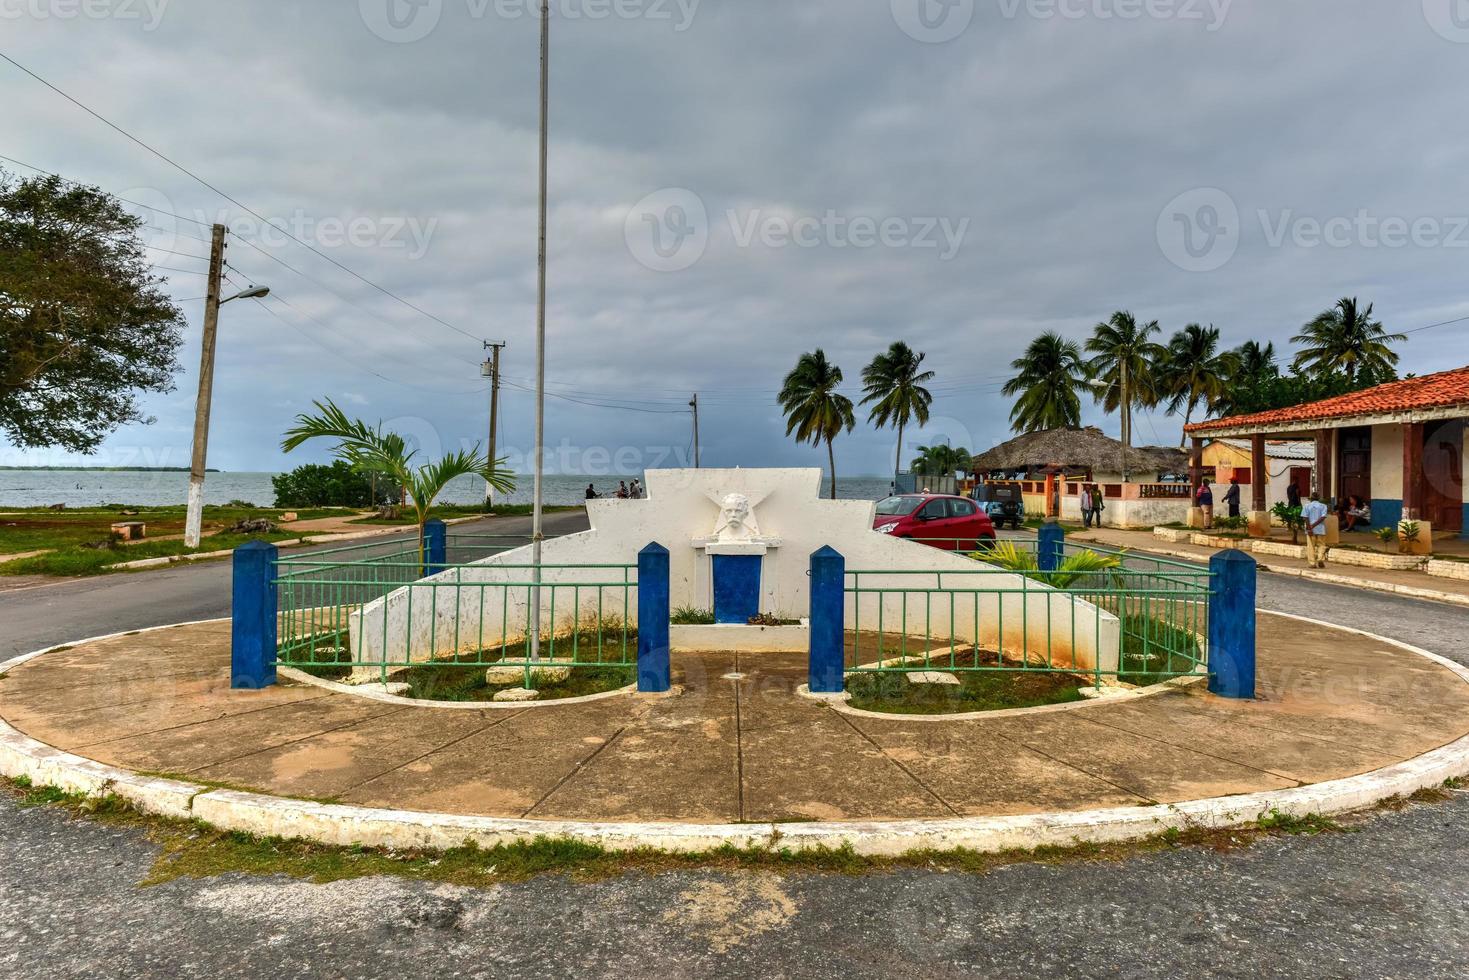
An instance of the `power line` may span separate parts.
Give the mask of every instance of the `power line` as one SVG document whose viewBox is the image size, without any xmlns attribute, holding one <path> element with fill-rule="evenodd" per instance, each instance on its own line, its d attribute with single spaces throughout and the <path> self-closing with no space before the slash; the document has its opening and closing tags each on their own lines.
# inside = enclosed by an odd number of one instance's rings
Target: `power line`
<svg viewBox="0 0 1469 980">
<path fill-rule="evenodd" d="M 381 293 L 435 322 L 471 339 L 479 339 L 468 332 L 432 314 L 388 289 L 363 276 L 238 200 L 84 104 L 1 51 L 0 58 L 11 64 L 127 139 L 263 223 L 275 228 L 292 241 Z"/>
</svg>

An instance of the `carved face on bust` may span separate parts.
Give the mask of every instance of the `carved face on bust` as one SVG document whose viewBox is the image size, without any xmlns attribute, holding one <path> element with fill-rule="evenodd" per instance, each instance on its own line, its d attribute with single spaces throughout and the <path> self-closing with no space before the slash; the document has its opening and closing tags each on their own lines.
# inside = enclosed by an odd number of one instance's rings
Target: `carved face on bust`
<svg viewBox="0 0 1469 980">
<path fill-rule="evenodd" d="M 759 533 L 754 519 L 749 498 L 743 493 L 730 493 L 723 498 L 719 520 L 715 530 L 715 536 L 723 540 L 747 539 Z"/>
</svg>

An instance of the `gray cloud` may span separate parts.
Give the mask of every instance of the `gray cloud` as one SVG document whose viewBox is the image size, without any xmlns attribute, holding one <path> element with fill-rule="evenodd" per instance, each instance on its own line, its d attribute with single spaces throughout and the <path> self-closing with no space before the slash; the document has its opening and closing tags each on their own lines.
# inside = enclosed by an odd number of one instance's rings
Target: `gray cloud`
<svg viewBox="0 0 1469 980">
<path fill-rule="evenodd" d="M 967 29 L 945 44 L 921 43 L 902 31 L 890 0 L 809 2 L 702 0 L 682 31 L 676 19 L 557 17 L 554 53 L 549 374 L 562 394 L 645 409 L 617 412 L 553 398 L 548 407 L 552 444 L 686 448 L 689 421 L 673 411 L 701 390 L 706 462 L 748 465 L 823 461 L 785 440 L 772 394 L 799 352 L 822 345 L 854 382 L 869 356 L 899 337 L 926 351 L 936 370 L 944 435 L 984 447 L 1006 436 L 1008 405 L 996 392 L 1009 361 L 1043 328 L 1079 336 L 1117 307 L 1176 327 L 1195 320 L 1217 324 L 1231 344 L 1253 337 L 1281 340 L 1344 292 L 1372 299 L 1389 326 L 1402 330 L 1469 313 L 1461 278 L 1467 250 L 1455 246 L 1271 245 L 1266 227 L 1357 217 L 1448 220 L 1469 214 L 1461 189 L 1469 142 L 1455 125 L 1469 46 L 1444 37 L 1420 5 L 1328 0 L 1228 5 L 1221 24 L 1172 16 L 1124 18 L 1130 0 L 1075 0 L 1048 17 L 1044 3 L 976 0 Z M 35 15 L 59 7 L 12 3 L 0 47 L 266 215 L 323 238 L 323 251 L 473 335 L 510 341 L 504 369 L 517 385 L 533 377 L 536 23 L 466 0 L 442 0 L 434 29 L 415 43 L 390 43 L 371 30 L 355 3 L 167 4 L 158 22 Z M 235 469 L 279 466 L 278 434 L 313 397 L 336 395 L 371 417 L 419 419 L 448 444 L 481 438 L 485 408 L 477 344 L 396 304 L 294 245 L 268 249 L 330 290 L 238 245 L 229 260 L 319 323 L 271 303 L 280 320 L 242 303 L 225 309 L 211 463 Z M 248 218 L 7 66 L 0 65 L 6 154 L 117 190 L 147 190 L 190 218 Z M 771 217 L 784 227 L 833 213 L 840 219 L 969 222 L 958 254 L 894 244 L 859 247 L 819 231 L 814 245 L 740 245 L 732 228 Z M 690 190 L 709 214 L 707 247 L 688 269 L 660 273 L 639 262 L 625 235 L 630 208 L 669 187 Z M 1196 188 L 1220 188 L 1240 213 L 1235 254 L 1214 272 L 1189 273 L 1170 260 L 1157 232 L 1168 202 Z M 159 424 L 118 433 L 108 450 L 142 447 L 186 458 L 197 342 L 174 395 L 150 400 Z M 1462 326 L 1419 334 L 1405 349 L 1404 369 L 1421 372 L 1469 363 Z M 886 471 L 893 436 L 861 429 L 838 448 L 846 473 Z M 531 396 L 507 390 L 506 440 L 523 451 L 530 441 Z M 423 254 L 392 244 L 394 224 L 432 230 Z M 1176 440 L 1178 420 L 1160 416 L 1140 422 L 1141 437 Z M 328 247 L 325 232 L 366 219 L 365 236 Z M 181 300 L 202 294 L 200 276 L 174 276 Z"/>
</svg>

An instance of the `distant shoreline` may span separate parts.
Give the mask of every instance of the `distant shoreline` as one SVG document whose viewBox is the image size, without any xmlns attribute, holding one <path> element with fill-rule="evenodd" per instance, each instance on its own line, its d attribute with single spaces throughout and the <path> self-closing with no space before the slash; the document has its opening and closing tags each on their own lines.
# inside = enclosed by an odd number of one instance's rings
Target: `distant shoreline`
<svg viewBox="0 0 1469 980">
<path fill-rule="evenodd" d="M 191 469 L 187 467 L 95 467 L 73 466 L 0 466 L 0 472 L 143 472 L 188 473 Z M 223 473 L 227 471 L 214 469 L 206 469 L 206 473 Z"/>
</svg>

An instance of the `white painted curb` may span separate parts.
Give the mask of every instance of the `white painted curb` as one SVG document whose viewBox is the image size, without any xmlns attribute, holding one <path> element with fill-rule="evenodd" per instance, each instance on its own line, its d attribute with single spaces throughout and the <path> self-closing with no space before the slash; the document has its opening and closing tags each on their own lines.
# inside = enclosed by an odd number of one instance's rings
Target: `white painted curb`
<svg viewBox="0 0 1469 980">
<path fill-rule="evenodd" d="M 221 829 L 308 840 L 331 845 L 440 850 L 473 842 L 485 847 L 544 838 L 572 839 L 616 850 L 650 848 L 689 853 L 721 846 L 774 846 L 796 850 L 850 846 L 858 855 L 897 856 L 914 850 L 963 848 L 986 852 L 1085 842 L 1102 843 L 1140 839 L 1174 828 L 1224 828 L 1249 824 L 1271 810 L 1303 818 L 1308 814 L 1333 815 L 1369 807 L 1391 797 L 1408 795 L 1469 773 L 1469 736 L 1408 761 L 1362 775 L 1297 788 L 1155 806 L 995 817 L 889 821 L 733 824 L 583 822 L 482 817 L 380 809 L 321 803 L 205 787 L 142 776 L 65 753 L 26 736 L 0 720 L 0 772 L 9 777 L 27 776 L 35 783 L 91 794 L 117 793 L 147 813 L 203 820 Z M 1469 668 L 1400 641 L 1303 617 L 1263 612 L 1361 635 L 1414 653 L 1441 665 L 1469 684 Z M 48 649 L 0 664 L 0 673 L 42 654 Z"/>
</svg>

